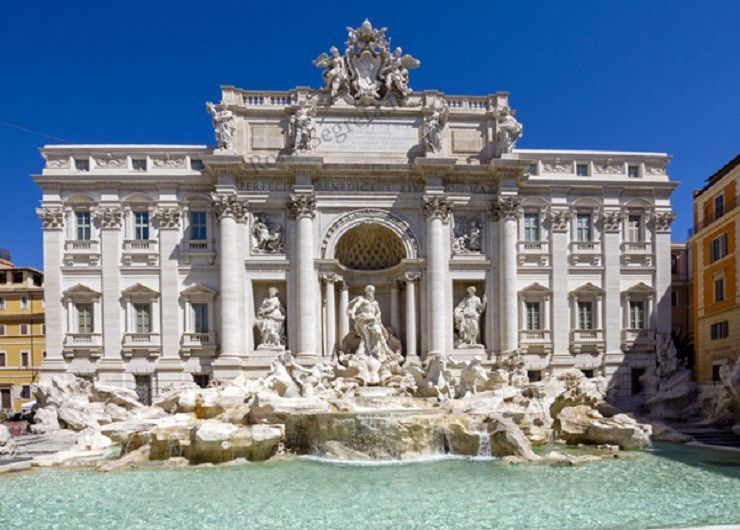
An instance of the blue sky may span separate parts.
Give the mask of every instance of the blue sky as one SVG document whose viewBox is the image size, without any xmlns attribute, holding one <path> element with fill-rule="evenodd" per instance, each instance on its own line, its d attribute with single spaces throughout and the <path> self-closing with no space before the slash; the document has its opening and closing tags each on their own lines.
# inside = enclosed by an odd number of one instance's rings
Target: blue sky
<svg viewBox="0 0 740 530">
<path fill-rule="evenodd" d="M 10 249 L 17 264 L 42 266 L 41 229 L 34 213 L 40 194 L 29 176 L 42 168 L 38 147 L 48 143 L 214 143 L 203 101 L 219 99 L 219 85 L 230 84 L 249 89 L 288 89 L 298 85 L 319 87 L 321 73 L 310 64 L 315 56 L 346 39 L 345 26 L 358 26 L 366 16 L 377 26 L 387 26 L 394 43 L 421 60 L 422 66 L 411 74 L 412 89 L 436 89 L 451 94 L 486 94 L 505 89 L 526 130 L 519 148 L 544 148 L 663 151 L 674 156 L 668 173 L 681 184 L 674 196 L 674 208 L 680 216 L 674 226 L 674 240 L 683 240 L 691 222 L 691 191 L 740 151 L 740 3 L 736 1 L 632 1 L 346 2 L 165 2 L 147 1 L 105 2 L 7 0 L 0 5 L 0 191 L 0 246 Z"/>
</svg>

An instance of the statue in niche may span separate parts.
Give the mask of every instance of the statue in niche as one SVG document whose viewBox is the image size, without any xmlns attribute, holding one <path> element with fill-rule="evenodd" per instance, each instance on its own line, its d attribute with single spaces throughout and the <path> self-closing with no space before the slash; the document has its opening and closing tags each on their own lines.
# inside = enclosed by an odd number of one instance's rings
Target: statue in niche
<svg viewBox="0 0 740 530">
<path fill-rule="evenodd" d="M 476 294 L 476 288 L 470 285 L 466 290 L 468 295 L 458 303 L 454 311 L 454 320 L 457 336 L 455 346 L 460 348 L 473 347 L 483 347 L 480 343 L 480 320 L 483 312 L 485 311 L 487 300 L 485 295 L 480 299 Z"/>
<path fill-rule="evenodd" d="M 455 236 L 453 242 L 453 252 L 459 254 L 480 253 L 482 249 L 482 229 L 480 219 L 462 219 L 455 225 Z"/>
<path fill-rule="evenodd" d="M 375 288 L 371 284 L 365 287 L 364 294 L 356 297 L 348 304 L 347 313 L 354 323 L 354 330 L 360 338 L 360 343 L 355 355 L 366 355 L 378 358 L 384 358 L 394 354 L 388 344 L 389 334 L 381 320 L 381 313 L 379 305 L 374 296 Z"/>
<path fill-rule="evenodd" d="M 234 144 L 233 136 L 235 131 L 234 118 L 234 113 L 221 104 L 215 104 L 207 102 L 207 108 L 212 117 L 212 122 L 214 129 L 218 149 L 233 150 Z"/>
<path fill-rule="evenodd" d="M 523 135 L 523 125 L 515 119 L 513 113 L 507 109 L 498 116 L 497 146 L 499 154 L 508 153 L 512 152 L 518 139 Z"/>
<path fill-rule="evenodd" d="M 290 119 L 290 128 L 293 150 L 297 153 L 302 153 L 311 151 L 315 128 L 314 120 L 307 109 L 300 107 Z"/>
<path fill-rule="evenodd" d="M 279 349 L 281 350 L 285 348 L 285 341 L 284 326 L 286 318 L 286 312 L 284 307 L 278 297 L 278 290 L 275 286 L 268 289 L 268 295 L 262 302 L 257 311 L 255 325 L 261 335 L 260 343 L 257 349 Z"/>
<path fill-rule="evenodd" d="M 280 254 L 284 253 L 284 233 L 282 225 L 278 223 L 272 222 L 263 216 L 255 216 L 252 226 L 252 248 L 255 253 L 264 254 Z"/>
</svg>

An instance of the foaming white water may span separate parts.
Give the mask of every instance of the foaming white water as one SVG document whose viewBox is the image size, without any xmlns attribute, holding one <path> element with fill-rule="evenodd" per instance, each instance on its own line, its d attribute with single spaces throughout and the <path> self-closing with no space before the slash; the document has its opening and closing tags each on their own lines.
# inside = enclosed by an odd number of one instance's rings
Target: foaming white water
<svg viewBox="0 0 740 530">
<path fill-rule="evenodd" d="M 347 460 L 325 457 L 317 455 L 302 455 L 298 459 L 311 461 L 319 463 L 340 466 L 363 467 L 377 467 L 398 466 L 429 463 L 444 461 L 459 461 L 461 460 L 487 462 L 498 460 L 498 458 L 489 456 L 470 456 L 447 454 L 436 454 L 407 459 L 367 460 Z"/>
</svg>

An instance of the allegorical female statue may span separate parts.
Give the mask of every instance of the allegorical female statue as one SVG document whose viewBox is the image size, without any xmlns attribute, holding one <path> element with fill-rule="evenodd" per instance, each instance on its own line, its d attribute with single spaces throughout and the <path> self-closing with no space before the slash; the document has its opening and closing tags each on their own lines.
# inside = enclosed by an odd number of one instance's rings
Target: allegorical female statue
<svg viewBox="0 0 740 530">
<path fill-rule="evenodd" d="M 388 345 L 388 332 L 382 323 L 380 307 L 374 296 L 375 288 L 371 284 L 364 288 L 364 294 L 356 297 L 348 304 L 347 314 L 354 322 L 354 328 L 360 339 L 360 345 L 355 353 L 369 355 L 377 358 L 379 357 L 394 354 Z"/>
<path fill-rule="evenodd" d="M 278 289 L 271 286 L 268 290 L 268 295 L 262 302 L 257 311 L 255 325 L 261 335 L 261 339 L 258 349 L 284 349 L 285 342 L 284 327 L 286 317 L 286 313 L 284 308 L 278 297 Z"/>
<path fill-rule="evenodd" d="M 476 296 L 476 288 L 470 285 L 467 289 L 467 295 L 456 307 L 454 311 L 454 321 L 457 334 L 456 347 L 480 346 L 480 321 L 482 314 L 485 310 L 487 302 L 485 294 L 482 299 Z"/>
</svg>

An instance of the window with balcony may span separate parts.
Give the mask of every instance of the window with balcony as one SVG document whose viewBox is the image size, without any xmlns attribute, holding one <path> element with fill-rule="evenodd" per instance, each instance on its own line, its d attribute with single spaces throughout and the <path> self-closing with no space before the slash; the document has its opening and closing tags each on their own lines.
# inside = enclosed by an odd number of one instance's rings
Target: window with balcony
<svg viewBox="0 0 740 530">
<path fill-rule="evenodd" d="M 135 239 L 141 241 L 149 239 L 149 213 L 145 211 L 138 211 L 134 213 L 134 231 Z"/>
<path fill-rule="evenodd" d="M 77 303 L 75 306 L 77 317 L 77 333 L 82 334 L 92 334 L 94 329 L 93 324 L 93 303 Z"/>
<path fill-rule="evenodd" d="M 714 198 L 714 220 L 718 219 L 724 215 L 725 211 L 724 194 L 722 193 Z"/>
<path fill-rule="evenodd" d="M 710 328 L 710 332 L 711 340 L 715 340 L 727 338 L 729 334 L 729 324 L 726 320 L 711 324 Z"/>
<path fill-rule="evenodd" d="M 87 241 L 91 239 L 91 216 L 90 212 L 79 211 L 75 212 L 76 226 L 76 239 L 80 241 Z"/>
<path fill-rule="evenodd" d="M 627 221 L 627 241 L 633 243 L 643 242 L 643 219 L 641 215 L 637 214 L 629 214 Z"/>
<path fill-rule="evenodd" d="M 646 328 L 645 311 L 645 305 L 644 301 L 631 300 L 629 303 L 629 327 L 632 329 L 642 329 Z"/>
<path fill-rule="evenodd" d="M 540 217 L 538 213 L 524 213 L 524 239 L 528 242 L 538 242 L 541 240 L 540 233 Z"/>
<path fill-rule="evenodd" d="M 728 234 L 724 233 L 719 236 L 715 238 L 711 241 L 710 250 L 710 262 L 714 262 L 726 256 L 727 254 L 727 235 Z"/>
<path fill-rule="evenodd" d="M 725 300 L 725 281 L 724 276 L 714 279 L 713 283 L 714 303 L 719 302 Z"/>
<path fill-rule="evenodd" d="M 581 330 L 590 330 L 594 329 L 593 306 L 593 302 L 589 301 L 577 301 L 577 327 Z"/>
<path fill-rule="evenodd" d="M 195 333 L 209 333 L 209 326 L 208 303 L 192 303 L 193 319 L 193 329 Z"/>
<path fill-rule="evenodd" d="M 148 334 L 152 332 L 151 309 L 151 303 L 134 303 L 133 308 L 135 320 L 135 332 L 138 334 Z"/>
<path fill-rule="evenodd" d="M 540 312 L 540 302 L 525 302 L 525 322 L 526 330 L 530 331 L 534 331 L 542 329 L 541 323 Z"/>
<path fill-rule="evenodd" d="M 190 240 L 202 241 L 207 239 L 207 219 L 205 211 L 190 211 Z"/>
<path fill-rule="evenodd" d="M 592 215 L 588 213 L 578 213 L 576 217 L 576 238 L 578 242 L 592 242 L 593 237 Z"/>
</svg>

